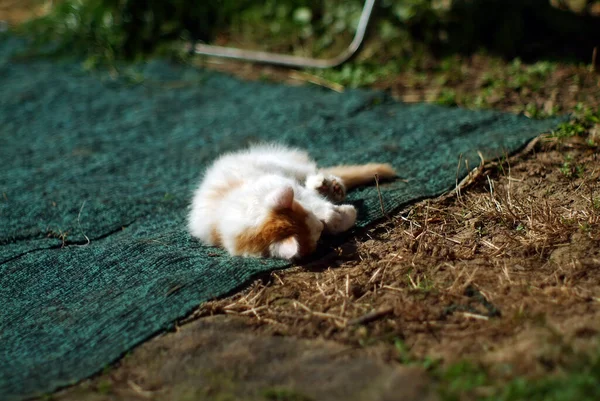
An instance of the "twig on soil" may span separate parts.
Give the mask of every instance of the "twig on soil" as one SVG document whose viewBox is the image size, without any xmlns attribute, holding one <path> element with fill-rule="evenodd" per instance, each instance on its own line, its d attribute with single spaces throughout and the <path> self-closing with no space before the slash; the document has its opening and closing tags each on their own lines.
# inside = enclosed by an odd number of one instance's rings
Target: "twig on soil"
<svg viewBox="0 0 600 401">
<path fill-rule="evenodd" d="M 145 398 L 152 398 L 154 394 L 154 392 L 142 389 L 141 386 L 140 386 L 131 380 L 128 380 L 127 382 L 130 388 L 137 394 Z"/>
<path fill-rule="evenodd" d="M 423 227 L 424 229 L 417 237 L 411 232 L 409 232 L 405 230 L 402 231 L 416 240 L 418 237 L 426 233 L 432 234 L 453 243 L 460 245 L 462 245 L 462 242 L 458 240 L 450 238 L 431 230 L 426 227 Z M 407 222 L 411 225 L 411 231 L 413 225 L 421 229 L 422 225 L 416 222 L 401 215 L 400 216 L 401 219 Z"/>
<path fill-rule="evenodd" d="M 502 248 L 500 248 L 489 241 L 485 240 L 482 239 L 481 242 L 485 245 L 491 248 L 496 250 L 500 250 Z"/>
<path fill-rule="evenodd" d="M 465 164 L 467 171 L 467 175 L 459 183 L 458 177 L 462 160 L 462 153 L 459 157 L 459 161 L 457 167 L 455 180 L 456 182 L 455 186 L 455 190 L 448 193 L 442 195 L 435 200 L 439 202 L 456 194 L 457 199 L 460 204 L 463 204 L 461 189 L 468 186 L 477 180 L 477 178 L 481 176 L 484 170 L 485 160 L 483 154 L 478 150 L 478 155 L 480 158 L 480 163 L 477 167 L 472 170 L 469 170 L 468 160 L 465 159 Z"/>
<path fill-rule="evenodd" d="M 460 170 L 460 168 L 462 160 L 462 152 L 459 156 L 459 158 L 457 166 L 455 181 L 455 192 L 459 201 L 460 203 L 461 201 L 461 195 L 459 182 L 458 178 Z"/>
<path fill-rule="evenodd" d="M 251 303 L 255 301 L 266 289 L 266 287 L 262 287 L 260 291 L 258 291 L 256 295 L 249 301 L 246 302 Z"/>
<path fill-rule="evenodd" d="M 328 298 L 329 298 L 325 293 L 318 281 L 315 283 L 317 288 L 323 297 L 327 299 Z"/>
<path fill-rule="evenodd" d="M 400 288 L 393 287 L 388 285 L 384 285 L 380 288 L 385 289 L 386 289 L 402 293 L 404 293 L 404 291 Z"/>
<path fill-rule="evenodd" d="M 380 204 L 381 209 L 383 216 L 387 217 L 389 220 L 389 216 L 386 214 L 384 206 L 383 200 L 380 189 L 379 184 L 379 179 L 378 174 L 375 174 L 374 178 L 375 178 L 376 187 Z"/>
<path fill-rule="evenodd" d="M 462 243 L 461 241 L 450 238 L 438 233 L 431 230 L 426 230 L 427 233 L 433 234 L 441 238 L 453 243 L 460 245 L 462 245 Z"/>
<path fill-rule="evenodd" d="M 383 268 L 381 267 L 377 269 L 373 274 L 369 280 L 368 283 L 372 283 Z"/>
<path fill-rule="evenodd" d="M 309 82 L 313 84 L 327 88 L 339 93 L 343 93 L 345 89 L 343 85 L 327 80 L 321 77 L 316 76 L 305 72 L 299 71 L 291 71 L 288 76 L 293 79 L 305 82 Z"/>
<path fill-rule="evenodd" d="M 302 303 L 296 300 L 293 304 L 299 306 L 306 311 L 312 316 L 314 316 L 328 319 L 332 319 L 335 321 L 341 321 L 344 325 L 347 324 L 347 319 L 342 317 L 327 313 L 313 311 L 305 305 Z"/>
<path fill-rule="evenodd" d="M 480 315 L 468 312 L 460 312 L 458 313 L 465 317 L 470 318 L 481 320 L 485 320 L 486 321 L 490 319 L 487 316 L 481 315 Z"/>
<path fill-rule="evenodd" d="M 368 323 L 378 319 L 389 314 L 393 312 L 393 307 L 385 307 L 378 310 L 375 310 L 357 318 L 348 321 L 348 326 L 355 325 L 360 325 Z"/>
<path fill-rule="evenodd" d="M 257 311 L 265 309 L 269 306 L 268 305 L 264 305 L 258 307 L 249 309 L 245 311 L 238 313 L 241 315 L 254 314 L 260 321 L 260 318 L 257 313 Z"/>
<path fill-rule="evenodd" d="M 512 280 L 510 279 L 510 275 L 505 261 L 502 269 L 504 273 L 508 282 L 508 283 L 512 285 Z M 500 275 L 499 277 L 501 277 Z"/>
<path fill-rule="evenodd" d="M 276 273 L 272 272 L 271 274 L 278 280 L 281 285 L 284 285 L 284 282 L 283 281 Z"/>
<path fill-rule="evenodd" d="M 410 282 L 413 287 L 413 288 L 417 289 L 418 287 L 418 286 L 414 281 L 411 275 L 409 274 L 407 275 Z"/>
</svg>

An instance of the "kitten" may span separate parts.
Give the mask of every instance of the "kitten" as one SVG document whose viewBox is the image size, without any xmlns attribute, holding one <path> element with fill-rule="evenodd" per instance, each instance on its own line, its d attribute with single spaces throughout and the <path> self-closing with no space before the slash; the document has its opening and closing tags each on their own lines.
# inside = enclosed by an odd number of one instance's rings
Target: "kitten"
<svg viewBox="0 0 600 401">
<path fill-rule="evenodd" d="M 226 154 L 220 157 L 207 169 L 201 182 L 194 194 L 188 219 L 188 228 L 191 234 L 206 244 L 225 248 L 232 255 L 291 259 L 305 256 L 313 252 L 322 233 L 338 234 L 354 226 L 357 212 L 353 205 L 335 204 L 344 200 L 347 189 L 360 185 L 374 182 L 375 173 L 383 180 L 397 175 L 389 164 L 370 164 L 319 169 L 306 152 L 276 144 L 255 146 L 243 151 Z"/>
</svg>

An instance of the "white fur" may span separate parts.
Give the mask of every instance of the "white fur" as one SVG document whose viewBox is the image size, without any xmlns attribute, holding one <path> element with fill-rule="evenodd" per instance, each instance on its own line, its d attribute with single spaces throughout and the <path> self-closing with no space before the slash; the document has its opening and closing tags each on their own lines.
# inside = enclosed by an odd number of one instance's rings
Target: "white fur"
<svg viewBox="0 0 600 401">
<path fill-rule="evenodd" d="M 320 174 L 315 162 L 311 160 L 306 152 L 278 145 L 260 145 L 243 151 L 226 154 L 220 157 L 207 169 L 201 182 L 194 194 L 188 219 L 188 228 L 191 234 L 206 243 L 211 245 L 211 232 L 215 226 L 219 233 L 222 244 L 231 254 L 235 254 L 235 238 L 249 228 L 259 227 L 272 210 L 284 206 L 294 200 L 301 204 L 308 213 L 307 223 L 311 231 L 311 240 L 316 244 L 323 230 L 336 234 L 347 230 L 354 225 L 356 218 L 356 209 L 350 205 L 336 205 L 325 199 L 314 187 L 302 185 L 306 183 L 317 185 L 322 181 L 322 174 L 318 180 L 310 177 Z M 272 244 L 269 249 L 272 256 L 287 259 L 297 256 L 298 243 L 286 242 L 281 244 Z M 218 190 L 227 186 L 227 191 Z"/>
<path fill-rule="evenodd" d="M 289 238 L 289 239 L 275 243 L 270 245 L 269 249 L 271 256 L 280 258 L 285 259 L 292 259 L 298 254 L 299 250 L 299 245 L 298 241 L 294 238 Z"/>
</svg>

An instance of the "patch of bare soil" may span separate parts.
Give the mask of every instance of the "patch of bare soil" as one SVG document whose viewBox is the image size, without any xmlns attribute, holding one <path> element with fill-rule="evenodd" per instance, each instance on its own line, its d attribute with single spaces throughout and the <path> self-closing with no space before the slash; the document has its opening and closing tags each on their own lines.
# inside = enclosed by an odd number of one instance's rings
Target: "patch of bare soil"
<svg viewBox="0 0 600 401">
<path fill-rule="evenodd" d="M 432 389 L 427 387 L 430 379 L 418 369 L 384 363 L 378 350 L 358 350 L 331 341 L 317 340 L 302 340 L 291 337 L 261 335 L 253 330 L 249 321 L 238 317 L 215 316 L 197 320 L 181 327 L 177 332 L 158 337 L 138 348 L 123 360 L 118 368 L 95 380 L 87 381 L 74 388 L 53 395 L 53 399 L 66 401 L 93 400 L 224 400 L 286 400 L 305 401 L 314 400 L 433 401 L 437 399 Z"/>
</svg>

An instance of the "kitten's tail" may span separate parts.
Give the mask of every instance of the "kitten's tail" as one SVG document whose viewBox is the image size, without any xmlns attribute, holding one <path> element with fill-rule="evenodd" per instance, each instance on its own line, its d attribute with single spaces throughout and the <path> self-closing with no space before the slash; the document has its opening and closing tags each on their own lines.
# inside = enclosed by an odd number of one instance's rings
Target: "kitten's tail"
<svg viewBox="0 0 600 401">
<path fill-rule="evenodd" d="M 391 179 L 397 176 L 396 172 L 390 164 L 368 163 L 370 164 L 358 165 L 341 165 L 322 169 L 323 172 L 334 175 L 341 178 L 346 189 L 350 189 L 358 186 L 375 184 L 375 175 L 377 175 L 379 180 Z"/>
</svg>

